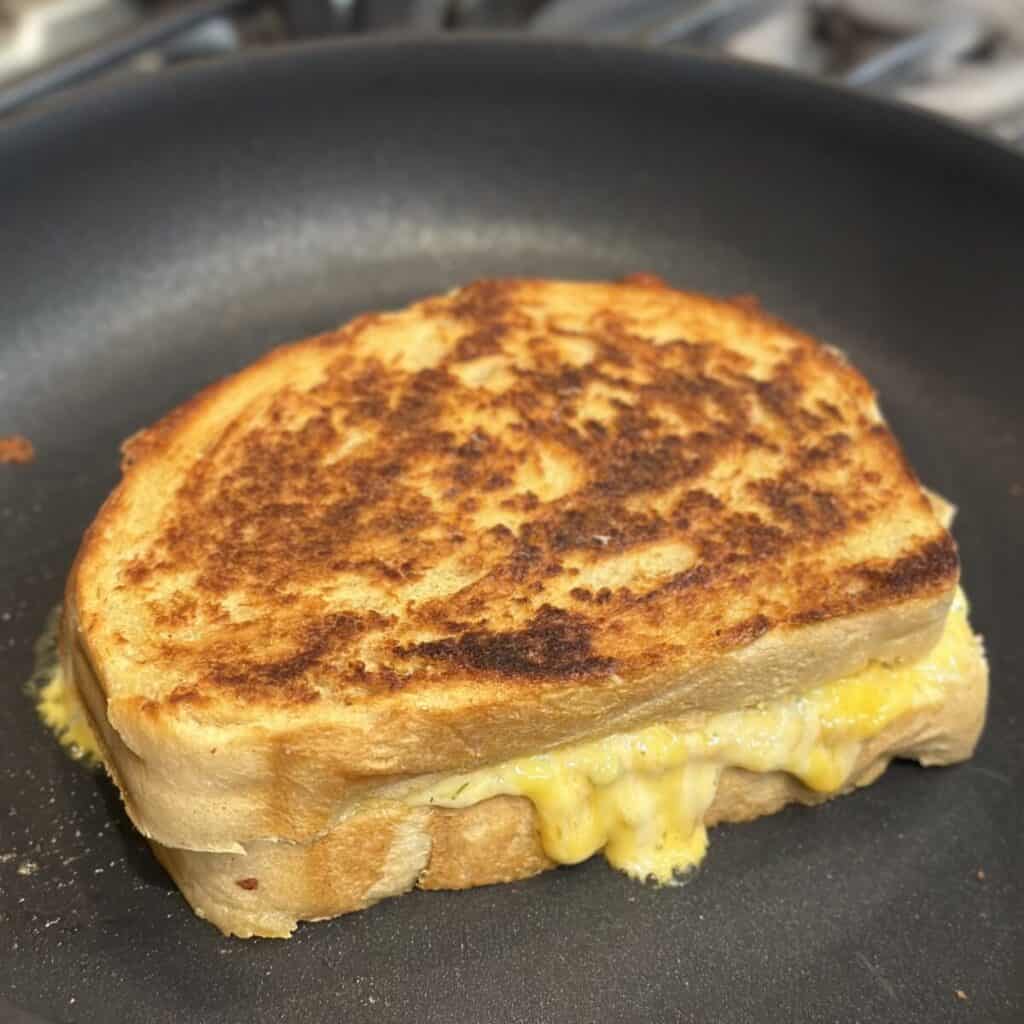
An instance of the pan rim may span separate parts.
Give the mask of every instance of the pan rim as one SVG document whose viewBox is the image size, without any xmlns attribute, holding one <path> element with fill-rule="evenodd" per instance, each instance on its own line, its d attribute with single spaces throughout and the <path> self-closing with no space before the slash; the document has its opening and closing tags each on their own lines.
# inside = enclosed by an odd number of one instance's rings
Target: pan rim
<svg viewBox="0 0 1024 1024">
<path fill-rule="evenodd" d="M 297 41 L 273 48 L 240 52 L 209 60 L 183 64 L 152 73 L 116 73 L 45 97 L 0 121 L 0 152 L 21 145 L 20 134 L 41 130 L 58 121 L 83 120 L 102 106 L 115 111 L 143 102 L 147 96 L 166 93 L 183 84 L 215 83 L 251 73 L 256 69 L 297 62 L 299 74 L 310 57 L 324 58 L 348 52 L 394 54 L 395 50 L 409 52 L 411 61 L 424 53 L 454 50 L 503 53 L 561 52 L 574 57 L 605 56 L 644 63 L 678 73 L 724 76 L 734 88 L 751 89 L 768 86 L 789 97 L 836 106 L 847 116 L 874 116 L 921 129 L 947 140 L 977 145 L 990 156 L 1002 160 L 1024 180 L 1024 151 L 976 125 L 890 97 L 853 89 L 841 83 L 812 77 L 796 70 L 727 57 L 685 47 L 668 50 L 610 40 L 532 36 L 522 33 L 463 32 L 446 35 L 415 34 L 363 36 L 356 35 Z"/>
</svg>

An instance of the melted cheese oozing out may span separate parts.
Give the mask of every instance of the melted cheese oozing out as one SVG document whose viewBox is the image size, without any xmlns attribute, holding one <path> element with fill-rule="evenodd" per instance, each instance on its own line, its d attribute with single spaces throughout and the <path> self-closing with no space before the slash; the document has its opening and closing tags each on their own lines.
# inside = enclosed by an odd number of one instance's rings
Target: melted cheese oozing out
<svg viewBox="0 0 1024 1024">
<path fill-rule="evenodd" d="M 62 609 L 59 605 L 50 612 L 43 631 L 35 643 L 35 662 L 32 676 L 26 685 L 27 693 L 35 699 L 37 713 L 72 758 L 93 765 L 102 763 L 99 747 L 73 686 L 66 682 L 58 648 L 58 639 Z"/>
<path fill-rule="evenodd" d="M 37 712 L 72 758 L 93 764 L 100 763 L 101 757 L 97 741 L 76 695 L 71 687 L 67 685 L 62 668 L 58 662 L 53 670 L 53 674 L 37 693 Z"/>
<path fill-rule="evenodd" d="M 500 794 L 527 797 L 536 808 L 543 850 L 557 863 L 577 863 L 602 850 L 609 863 L 635 878 L 669 884 L 700 862 L 708 845 L 704 818 L 715 796 L 723 768 L 790 773 L 815 792 L 829 795 L 849 784 L 863 743 L 906 714 L 941 702 L 946 687 L 962 677 L 977 643 L 967 622 L 965 598 L 958 592 L 939 643 L 925 658 L 904 667 L 869 666 L 857 674 L 790 699 L 711 716 L 701 729 L 660 724 L 446 778 L 409 799 L 413 803 L 455 808 L 467 807 Z"/>
<path fill-rule="evenodd" d="M 873 664 L 857 674 L 790 699 L 711 716 L 700 730 L 660 724 L 445 778 L 406 799 L 410 803 L 462 809 L 498 795 L 526 796 L 537 810 L 543 849 L 552 860 L 571 865 L 602 851 L 611 864 L 634 878 L 670 884 L 701 861 L 708 845 L 704 818 L 714 799 L 722 770 L 731 766 L 754 772 L 789 772 L 816 793 L 831 794 L 849 784 L 862 744 L 905 714 L 941 702 L 946 687 L 963 676 L 978 644 L 969 627 L 965 598 L 958 592 L 939 643 L 924 659 L 896 669 Z M 36 698 L 39 714 L 73 756 L 99 762 L 100 752 L 84 713 L 58 666 Z"/>
</svg>

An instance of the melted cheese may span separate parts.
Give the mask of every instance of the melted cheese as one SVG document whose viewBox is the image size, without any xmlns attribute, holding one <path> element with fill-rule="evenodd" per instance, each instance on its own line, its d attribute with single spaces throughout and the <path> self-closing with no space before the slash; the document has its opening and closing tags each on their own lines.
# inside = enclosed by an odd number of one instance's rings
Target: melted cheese
<svg viewBox="0 0 1024 1024">
<path fill-rule="evenodd" d="M 816 793 L 831 794 L 849 785 L 863 743 L 906 714 L 941 702 L 946 687 L 962 677 L 975 653 L 976 641 L 968 625 L 964 596 L 958 593 L 939 644 L 925 658 L 904 667 L 869 666 L 859 673 L 791 699 L 711 716 L 700 730 L 660 724 L 446 778 L 413 797 L 415 803 L 456 808 L 467 807 L 500 794 L 527 797 L 536 808 L 543 850 L 557 863 L 577 863 L 601 851 L 612 865 L 636 878 L 671 884 L 702 860 L 708 843 L 704 819 L 715 797 L 723 769 L 790 773 Z"/>
<path fill-rule="evenodd" d="M 43 720 L 72 758 L 94 764 L 102 761 L 97 741 L 73 688 L 67 685 L 62 667 L 58 661 L 53 669 L 50 678 L 37 692 L 37 710 Z"/>
<path fill-rule="evenodd" d="M 715 796 L 723 769 L 790 773 L 816 793 L 831 794 L 849 785 L 862 745 L 904 715 L 941 702 L 947 687 L 963 677 L 976 653 L 977 641 L 969 628 L 965 598 L 958 592 L 939 643 L 925 658 L 907 666 L 870 665 L 858 674 L 790 699 L 711 716 L 701 729 L 659 724 L 444 778 L 405 800 L 411 803 L 462 809 L 500 794 L 527 797 L 536 808 L 543 848 L 552 860 L 570 865 L 601 851 L 612 865 L 639 879 L 671 884 L 702 860 L 708 843 L 704 820 Z M 55 663 L 48 682 L 37 691 L 39 714 L 73 756 L 99 761 L 98 746 L 74 694 Z"/>
<path fill-rule="evenodd" d="M 50 612 L 44 629 L 34 645 L 34 671 L 26 686 L 27 693 L 34 699 L 38 714 L 72 758 L 97 765 L 101 760 L 98 744 L 72 686 L 66 682 L 60 657 L 58 641 L 62 609 L 59 605 Z"/>
</svg>

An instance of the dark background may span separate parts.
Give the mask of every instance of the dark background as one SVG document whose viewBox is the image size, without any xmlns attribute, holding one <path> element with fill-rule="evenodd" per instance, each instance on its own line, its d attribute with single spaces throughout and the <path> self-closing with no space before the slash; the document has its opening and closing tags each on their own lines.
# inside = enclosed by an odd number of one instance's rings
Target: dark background
<svg viewBox="0 0 1024 1024">
<path fill-rule="evenodd" d="M 33 466 L 0 466 L 0 880 L 0 998 L 53 1021 L 402 1020 L 1019 1021 L 1024 1014 L 1021 783 L 1021 517 L 1024 510 L 1024 419 L 1020 411 L 1024 294 L 1024 163 L 1014 155 L 937 122 L 781 75 L 713 62 L 595 47 L 481 42 L 324 46 L 194 68 L 12 124 L 0 138 L 0 434 L 25 433 L 39 450 Z M 943 771 L 898 764 L 878 785 L 827 807 L 714 830 L 707 864 L 686 888 L 644 889 L 595 861 L 519 884 L 452 894 L 413 894 L 328 923 L 302 926 L 290 942 L 228 940 L 193 916 L 127 823 L 109 783 L 61 754 L 24 695 L 36 638 L 55 604 L 82 531 L 117 477 L 117 443 L 211 380 L 244 364 L 271 345 L 486 274 L 605 276 L 653 270 L 679 286 L 719 293 L 755 292 L 769 310 L 845 349 L 873 381 L 923 480 L 962 507 L 957 526 L 975 625 L 987 638 L 994 681 L 989 725 L 975 761 Z"/>
</svg>

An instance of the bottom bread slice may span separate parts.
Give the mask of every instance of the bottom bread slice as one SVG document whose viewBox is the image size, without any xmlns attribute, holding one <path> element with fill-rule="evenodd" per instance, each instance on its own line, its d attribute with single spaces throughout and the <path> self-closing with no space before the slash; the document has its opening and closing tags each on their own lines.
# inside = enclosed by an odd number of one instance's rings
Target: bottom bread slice
<svg viewBox="0 0 1024 1024">
<path fill-rule="evenodd" d="M 155 853 L 197 913 L 227 934 L 238 936 L 288 937 L 301 920 L 320 920 L 362 909 L 380 900 L 413 889 L 458 889 L 523 879 L 558 865 L 544 853 L 533 803 L 523 796 L 495 796 L 467 808 L 416 807 L 396 800 L 371 802 L 315 841 L 305 844 L 263 841 L 248 844 L 245 855 L 175 850 L 151 841 Z M 828 795 L 813 791 L 785 772 L 756 773 L 726 766 L 703 823 L 744 822 L 776 811 L 790 803 L 812 805 L 875 781 L 894 757 L 910 757 L 926 765 L 954 763 L 971 756 L 983 723 L 987 694 L 987 672 L 980 654 L 973 669 L 951 684 L 942 704 L 902 716 L 863 744 L 844 784 Z"/>
</svg>

